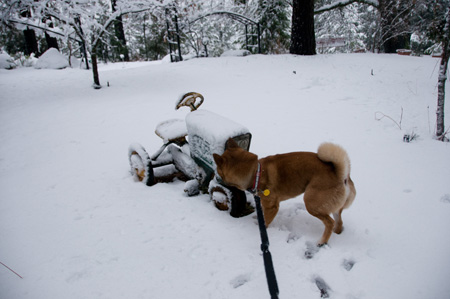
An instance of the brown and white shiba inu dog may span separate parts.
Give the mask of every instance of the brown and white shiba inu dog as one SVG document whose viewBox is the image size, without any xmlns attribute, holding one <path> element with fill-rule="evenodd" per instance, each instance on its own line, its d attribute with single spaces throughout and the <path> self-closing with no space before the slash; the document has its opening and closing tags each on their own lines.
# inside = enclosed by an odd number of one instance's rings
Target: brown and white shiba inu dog
<svg viewBox="0 0 450 299">
<path fill-rule="evenodd" d="M 350 177 L 350 160 L 345 150 L 339 146 L 331 143 L 324 143 L 319 146 L 317 154 L 310 152 L 296 152 L 269 156 L 258 160 L 258 156 L 239 147 L 233 139 L 227 141 L 227 149 L 223 155 L 213 155 L 217 168 L 217 172 L 224 182 L 241 190 L 248 190 L 260 196 L 266 225 L 269 226 L 278 212 L 280 202 L 304 193 L 304 200 L 307 211 L 325 224 L 325 230 L 318 244 L 320 246 L 327 243 L 333 231 L 339 235 L 343 230 L 343 222 L 341 216 L 342 210 L 351 206 L 356 194 L 354 184 Z M 334 220 L 330 217 L 332 213 Z"/>
</svg>

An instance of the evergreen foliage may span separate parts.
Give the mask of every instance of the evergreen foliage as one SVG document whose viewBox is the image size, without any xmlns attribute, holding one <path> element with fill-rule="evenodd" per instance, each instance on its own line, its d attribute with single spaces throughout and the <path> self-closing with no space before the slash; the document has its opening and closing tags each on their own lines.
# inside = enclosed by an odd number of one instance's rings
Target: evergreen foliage
<svg viewBox="0 0 450 299">
<path fill-rule="evenodd" d="M 291 12 L 286 1 L 280 0 L 259 0 L 259 3 L 257 11 L 261 28 L 261 32 L 262 52 L 265 53 L 274 54 L 287 53 L 289 48 L 290 36 L 290 24 Z"/>
</svg>

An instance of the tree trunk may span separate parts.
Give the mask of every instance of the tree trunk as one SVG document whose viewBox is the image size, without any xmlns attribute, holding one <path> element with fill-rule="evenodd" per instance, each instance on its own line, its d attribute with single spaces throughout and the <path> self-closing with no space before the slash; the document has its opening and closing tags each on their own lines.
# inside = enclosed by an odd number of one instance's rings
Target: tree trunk
<svg viewBox="0 0 450 299">
<path fill-rule="evenodd" d="M 450 7 L 447 12 L 445 25 L 443 35 L 443 51 L 441 60 L 440 64 L 440 68 L 438 80 L 438 88 L 437 115 L 436 138 L 442 141 L 446 139 L 445 132 L 444 114 L 445 94 L 445 85 L 447 78 L 447 73 L 449 57 L 450 24 Z"/>
<path fill-rule="evenodd" d="M 78 37 L 79 37 L 81 41 L 80 44 L 81 51 L 85 61 L 86 69 L 89 70 L 89 63 L 87 53 L 87 51 L 85 39 L 81 24 L 81 21 L 79 16 L 74 17 L 74 21 L 76 25 L 74 28 L 76 29 Z"/>
<path fill-rule="evenodd" d="M 448 62 L 449 58 L 447 52 L 447 55 L 443 54 L 440 67 L 438 82 L 438 90 L 437 113 L 436 111 L 437 116 L 436 137 L 438 140 L 442 140 L 445 138 L 444 134 L 445 130 L 444 115 L 445 93 L 445 82 L 447 78 L 446 74 L 448 66 Z M 444 56 L 448 56 L 445 59 Z"/>
<path fill-rule="evenodd" d="M 47 49 L 51 48 L 55 48 L 59 50 L 59 48 L 57 38 L 53 37 L 51 37 L 46 31 L 45 33 L 45 37 L 47 44 Z"/>
<path fill-rule="evenodd" d="M 54 48 L 55 48 L 58 50 L 59 50 L 58 41 L 56 37 L 53 37 L 49 35 L 47 31 L 45 31 L 45 38 L 47 45 L 47 49 Z M 54 28 L 54 25 L 51 19 L 51 17 L 46 17 L 42 18 L 42 20 L 43 23 L 47 23 L 50 28 Z"/>
<path fill-rule="evenodd" d="M 397 53 L 397 50 L 407 48 L 409 39 L 410 39 L 410 35 L 400 35 L 402 36 L 391 37 L 383 43 L 384 49 L 384 53 Z"/>
<path fill-rule="evenodd" d="M 94 83 L 93 85 L 94 89 L 100 89 L 101 87 L 101 86 L 99 78 L 97 62 L 97 55 L 94 51 L 91 55 L 92 65 L 93 75 Z"/>
<path fill-rule="evenodd" d="M 40 55 L 38 48 L 38 42 L 37 44 L 36 34 L 34 30 L 27 27 L 27 29 L 23 30 L 25 42 L 24 54 L 30 56 L 33 52 L 35 55 L 35 57 L 39 57 Z M 29 9 L 21 11 L 20 15 L 24 18 L 29 18 L 31 17 L 31 13 Z"/>
<path fill-rule="evenodd" d="M 316 55 L 316 47 L 314 27 L 314 0 L 294 0 L 293 3 L 292 20 L 290 54 L 308 55 Z"/>
<path fill-rule="evenodd" d="M 40 54 L 38 50 L 38 46 L 35 31 L 32 29 L 27 29 L 23 31 L 25 40 L 25 52 L 24 50 L 25 55 L 31 55 L 33 52 L 37 58 L 38 56 L 39 58 Z"/>
<path fill-rule="evenodd" d="M 128 48 L 127 48 L 125 35 L 123 25 L 122 16 L 118 16 L 114 22 L 115 35 L 118 41 L 118 51 L 120 55 L 123 55 L 123 60 L 126 61 L 130 61 Z M 111 2 L 112 6 L 112 11 L 115 12 L 116 10 L 116 0 L 112 0 Z"/>
</svg>

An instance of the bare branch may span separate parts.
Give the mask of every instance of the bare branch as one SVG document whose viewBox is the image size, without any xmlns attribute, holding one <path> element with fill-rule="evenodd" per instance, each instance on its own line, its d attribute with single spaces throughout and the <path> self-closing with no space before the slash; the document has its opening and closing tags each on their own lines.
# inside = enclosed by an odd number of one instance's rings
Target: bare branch
<svg viewBox="0 0 450 299">
<path fill-rule="evenodd" d="M 333 9 L 345 7 L 351 4 L 356 3 L 366 4 L 374 7 L 378 9 L 379 8 L 379 4 L 377 0 L 340 0 L 328 5 L 323 6 L 319 8 L 314 11 L 314 14 L 319 14 L 324 12 L 333 10 Z"/>
<path fill-rule="evenodd" d="M 60 32 L 53 30 L 55 29 L 50 29 L 50 28 L 37 25 L 27 22 L 19 20 L 11 19 L 9 19 L 8 22 L 34 28 L 37 29 L 42 30 L 49 33 L 61 36 L 66 37 L 66 35 Z M 81 42 L 81 40 L 68 36 L 68 38 L 74 41 Z"/>
</svg>

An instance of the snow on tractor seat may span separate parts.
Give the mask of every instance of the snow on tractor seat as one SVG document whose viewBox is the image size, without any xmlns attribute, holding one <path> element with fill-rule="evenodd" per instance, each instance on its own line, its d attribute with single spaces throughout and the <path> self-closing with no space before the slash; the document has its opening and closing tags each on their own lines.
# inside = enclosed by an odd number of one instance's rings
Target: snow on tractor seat
<svg viewBox="0 0 450 299">
<path fill-rule="evenodd" d="M 213 170 L 216 168 L 213 158 L 213 153 L 219 154 L 223 154 L 227 140 L 231 138 L 235 139 L 242 148 L 249 150 L 251 135 L 248 129 L 240 124 L 217 114 L 206 110 L 198 110 L 190 113 L 186 116 L 186 122 L 188 133 L 190 152 L 191 150 L 191 156 L 203 162 L 205 166 Z"/>
<path fill-rule="evenodd" d="M 164 142 L 165 143 L 170 142 L 169 141 L 184 137 L 187 135 L 187 131 L 186 126 L 184 121 L 180 119 L 171 119 L 162 122 L 157 125 L 155 132 L 158 136 L 162 138 Z"/>
</svg>

